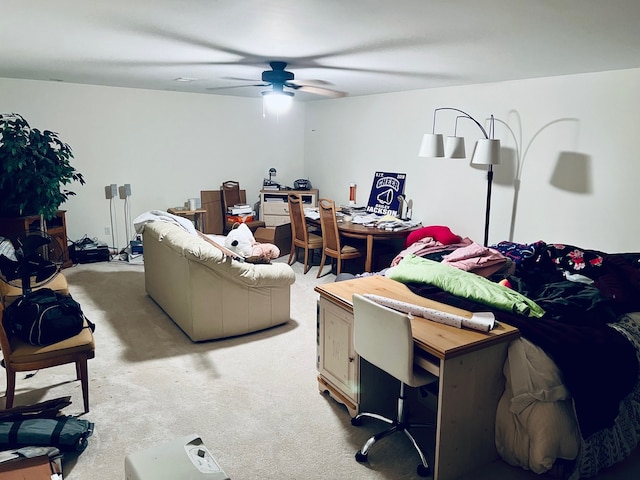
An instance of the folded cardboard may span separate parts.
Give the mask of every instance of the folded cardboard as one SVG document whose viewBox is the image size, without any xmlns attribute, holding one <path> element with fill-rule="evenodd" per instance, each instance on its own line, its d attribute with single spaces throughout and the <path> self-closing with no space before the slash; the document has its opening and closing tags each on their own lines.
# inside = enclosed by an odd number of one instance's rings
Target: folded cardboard
<svg viewBox="0 0 640 480">
<path fill-rule="evenodd" d="M 52 459 L 47 455 L 40 455 L 38 456 L 29 458 L 25 457 L 20 457 L 0 463 L 0 480 L 62 480 L 62 471 L 60 457 Z"/>
<path fill-rule="evenodd" d="M 260 243 L 270 243 L 275 245 L 279 248 L 281 257 L 290 253 L 291 245 L 291 224 L 285 224 L 274 227 L 259 227 L 254 233 L 255 240 Z"/>
</svg>

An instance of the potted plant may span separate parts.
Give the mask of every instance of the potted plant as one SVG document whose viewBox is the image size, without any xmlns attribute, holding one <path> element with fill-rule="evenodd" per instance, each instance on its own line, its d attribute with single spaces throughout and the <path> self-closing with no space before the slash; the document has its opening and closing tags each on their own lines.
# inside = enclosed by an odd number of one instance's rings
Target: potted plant
<svg viewBox="0 0 640 480">
<path fill-rule="evenodd" d="M 21 115 L 14 113 L 10 114 L 0 114 L 0 199 L 0 217 L 18 217 L 32 215 L 41 215 L 46 220 L 55 217 L 60 205 L 75 193 L 63 187 L 77 180 L 82 186 L 85 182 L 83 177 L 70 163 L 73 153 L 71 147 L 59 139 L 57 133 L 47 130 L 41 131 L 31 127 Z"/>
</svg>

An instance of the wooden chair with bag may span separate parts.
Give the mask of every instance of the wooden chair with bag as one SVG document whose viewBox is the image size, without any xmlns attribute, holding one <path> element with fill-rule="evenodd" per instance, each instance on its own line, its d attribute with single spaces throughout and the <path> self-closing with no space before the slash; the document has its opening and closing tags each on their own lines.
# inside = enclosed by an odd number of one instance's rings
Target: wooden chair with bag
<svg viewBox="0 0 640 480">
<path fill-rule="evenodd" d="M 341 274 L 342 261 L 366 256 L 366 246 L 354 243 L 342 243 L 337 221 L 335 203 L 332 199 L 321 198 L 318 204 L 323 243 L 322 257 L 317 277 L 320 278 L 327 256 L 337 261 L 337 274 Z"/>
<path fill-rule="evenodd" d="M 77 378 L 81 383 L 85 413 L 89 413 L 88 360 L 95 357 L 95 346 L 93 334 L 90 328 L 84 328 L 78 335 L 50 345 L 42 346 L 35 346 L 8 335 L 4 327 L 3 316 L 3 307 L 0 303 L 0 345 L 4 359 L 4 365 L 6 373 L 6 382 L 5 409 L 13 408 L 17 372 L 34 371 L 70 363 L 75 364 Z"/>
<path fill-rule="evenodd" d="M 322 236 L 309 231 L 304 212 L 302 197 L 300 194 L 290 193 L 288 196 L 288 206 L 291 224 L 292 241 L 290 255 L 288 262 L 289 266 L 297 260 L 297 249 L 300 248 L 304 249 L 304 273 L 306 274 L 310 268 L 309 259 L 309 252 L 311 251 L 312 259 L 314 250 L 323 248 L 323 243 Z"/>
<path fill-rule="evenodd" d="M 228 213 L 229 208 L 239 204 L 246 204 L 246 192 L 240 189 L 239 182 L 231 180 L 223 182 L 221 187 L 225 220 L 225 225 L 224 234 L 228 233 L 234 226 L 234 224 L 238 223 L 236 218 Z M 253 233 L 258 227 L 265 227 L 265 221 L 253 220 L 245 222 Z"/>
</svg>

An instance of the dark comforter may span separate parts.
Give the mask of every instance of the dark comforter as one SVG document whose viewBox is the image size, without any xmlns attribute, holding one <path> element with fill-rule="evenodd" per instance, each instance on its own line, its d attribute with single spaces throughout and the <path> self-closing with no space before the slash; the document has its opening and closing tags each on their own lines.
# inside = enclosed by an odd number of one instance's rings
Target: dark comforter
<svg viewBox="0 0 640 480">
<path fill-rule="evenodd" d="M 524 246 L 503 241 L 495 247 L 516 263 L 515 274 L 506 277 L 511 287 L 538 303 L 546 312 L 543 318 L 531 318 L 499 310 L 493 310 L 497 320 L 516 326 L 523 336 L 541 347 L 556 362 L 573 397 L 582 436 L 586 439 L 595 432 L 611 425 L 618 413 L 620 401 L 631 392 L 637 381 L 639 368 L 634 348 L 621 334 L 607 325 L 617 321 L 618 316 L 625 312 L 640 311 L 640 254 L 608 254 L 566 245 L 548 244 L 541 242 Z M 487 310 L 487 306 L 467 299 L 454 296 L 432 285 L 409 283 L 409 288 L 420 295 L 471 311 Z"/>
</svg>

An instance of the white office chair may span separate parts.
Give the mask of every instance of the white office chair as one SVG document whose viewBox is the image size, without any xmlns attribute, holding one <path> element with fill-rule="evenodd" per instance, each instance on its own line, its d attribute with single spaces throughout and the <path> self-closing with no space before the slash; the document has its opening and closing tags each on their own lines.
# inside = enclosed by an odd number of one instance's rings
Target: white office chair
<svg viewBox="0 0 640 480">
<path fill-rule="evenodd" d="M 400 381 L 400 390 L 397 406 L 397 418 L 394 420 L 375 413 L 362 412 L 351 420 L 352 425 L 360 425 L 363 417 L 370 417 L 391 424 L 390 428 L 371 437 L 355 455 L 357 462 L 367 461 L 369 451 L 377 441 L 396 432 L 404 432 L 420 455 L 421 463 L 417 468 L 418 475 L 425 477 L 431 473 L 425 456 L 408 429 L 422 427 L 436 428 L 434 424 L 410 423 L 405 421 L 405 387 L 420 387 L 436 381 L 438 378 L 414 364 L 414 344 L 409 315 L 391 309 L 376 303 L 358 294 L 353 294 L 354 316 L 354 349 L 360 356 Z"/>
</svg>

